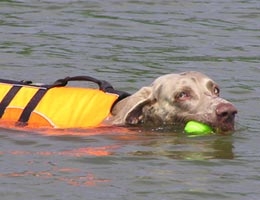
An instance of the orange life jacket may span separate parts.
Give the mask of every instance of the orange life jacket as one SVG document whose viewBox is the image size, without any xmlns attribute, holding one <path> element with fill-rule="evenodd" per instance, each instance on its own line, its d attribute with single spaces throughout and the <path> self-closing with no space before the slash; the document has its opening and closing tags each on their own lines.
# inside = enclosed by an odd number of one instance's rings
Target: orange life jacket
<svg viewBox="0 0 260 200">
<path fill-rule="evenodd" d="M 29 83 L 6 80 L 0 80 L 0 120 L 1 124 L 5 123 L 9 125 L 18 126 L 23 126 L 35 128 L 81 128 L 94 127 L 100 125 L 104 119 L 108 117 L 113 104 L 117 101 L 127 96 L 129 94 L 115 90 L 108 82 L 99 80 L 86 76 L 78 76 L 76 77 L 68 77 L 64 79 L 61 79 L 50 85 L 43 85 L 39 86 Z M 99 85 L 99 89 L 76 87 L 72 87 L 64 86 L 70 81 L 74 81 L 76 80 L 91 81 L 96 83 Z"/>
</svg>

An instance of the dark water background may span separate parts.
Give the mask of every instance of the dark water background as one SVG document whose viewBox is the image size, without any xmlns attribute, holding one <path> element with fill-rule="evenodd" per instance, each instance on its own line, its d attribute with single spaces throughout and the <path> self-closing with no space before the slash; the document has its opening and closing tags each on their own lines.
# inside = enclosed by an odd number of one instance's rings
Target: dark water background
<svg viewBox="0 0 260 200">
<path fill-rule="evenodd" d="M 260 11 L 260 0 L 232 0 L 228 1 L 192 0 L 157 1 L 105 0 L 80 1 L 74 0 L 46 0 L 38 1 L 28 0 L 14 1 L 0 1 L 0 66 L 1 78 L 32 80 L 38 82 L 49 82 L 70 75 L 89 75 L 110 81 L 118 89 L 133 92 L 143 86 L 151 83 L 153 79 L 162 74 L 192 70 L 204 72 L 218 82 L 222 89 L 222 96 L 233 102 L 239 110 L 236 126 L 237 130 L 233 136 L 216 136 L 191 138 L 167 131 L 148 132 L 135 130 L 139 134 L 129 135 L 113 130 L 89 130 L 89 134 L 96 131 L 103 134 L 88 136 L 45 136 L 30 132 L 23 132 L 0 129 L 0 200 L 57 199 L 121 199 L 229 199 L 258 200 L 260 196 L 260 161 L 259 156 L 260 128 L 259 117 L 260 85 L 259 81 L 260 73 Z"/>
</svg>

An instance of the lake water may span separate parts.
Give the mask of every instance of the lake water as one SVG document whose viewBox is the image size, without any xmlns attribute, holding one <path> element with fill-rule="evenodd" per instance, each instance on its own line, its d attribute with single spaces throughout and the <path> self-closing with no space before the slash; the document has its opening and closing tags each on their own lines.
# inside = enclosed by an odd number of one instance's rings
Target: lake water
<svg viewBox="0 0 260 200">
<path fill-rule="evenodd" d="M 239 111 L 236 124 L 236 133 L 231 136 L 213 136 L 190 138 L 182 134 L 164 130 L 148 131 L 135 129 L 133 134 L 128 134 L 122 129 L 106 129 L 88 130 L 89 136 L 74 132 L 72 136 L 65 131 L 63 136 L 48 136 L 31 132 L 15 131 L 0 129 L 0 192 L 1 200 L 53 199 L 58 200 L 68 199 L 72 200 L 83 199 L 157 199 L 164 200 L 173 199 L 188 200 L 201 199 L 258 200 L 260 196 L 260 152 L 259 148 L 260 138 L 259 107 L 260 97 L 260 33 L 260 0 L 232 0 L 228 1 L 192 0 L 162 0 L 158 1 L 104 0 L 44 0 L 40 1 L 26 0 L 17 1 L 7 0 L 0 2 L 0 66 L 1 78 L 20 80 L 29 80 L 48 83 L 63 77 L 77 75 L 88 75 L 107 80 L 113 84 L 117 89 L 132 92 L 143 86 L 150 84 L 152 80 L 162 74 L 192 70 L 204 72 L 218 82 L 222 89 L 222 96 L 234 103 Z"/>
</svg>

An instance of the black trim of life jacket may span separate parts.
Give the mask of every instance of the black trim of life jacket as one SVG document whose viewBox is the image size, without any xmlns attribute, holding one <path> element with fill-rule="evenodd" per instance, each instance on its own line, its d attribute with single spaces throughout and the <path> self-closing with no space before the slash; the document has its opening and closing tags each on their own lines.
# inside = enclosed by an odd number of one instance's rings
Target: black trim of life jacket
<svg viewBox="0 0 260 200">
<path fill-rule="evenodd" d="M 0 103 L 0 118 L 2 117 L 5 111 L 5 110 L 12 100 L 22 87 L 21 85 L 13 85 L 9 90 Z"/>
<path fill-rule="evenodd" d="M 16 124 L 16 126 L 26 126 L 28 121 L 29 121 L 30 116 L 33 111 L 45 94 L 47 92 L 48 88 L 40 88 L 34 95 L 28 103 L 23 110 L 23 111 L 20 116 Z"/>
<path fill-rule="evenodd" d="M 6 109 L 12 100 L 19 91 L 23 86 L 29 86 L 38 88 L 38 90 L 30 100 L 25 107 L 22 112 L 17 122 L 16 123 L 17 126 L 25 126 L 27 125 L 30 118 L 31 114 L 36 107 L 49 89 L 56 87 L 63 87 L 67 85 L 69 81 L 87 81 L 96 83 L 99 87 L 99 89 L 103 91 L 104 92 L 116 94 L 119 96 L 117 100 L 114 103 L 111 109 L 112 109 L 115 104 L 119 101 L 125 98 L 131 94 L 122 91 L 116 90 L 115 90 L 109 82 L 103 80 L 99 80 L 89 76 L 74 76 L 72 77 L 65 77 L 64 79 L 60 79 L 56 80 L 53 84 L 39 85 L 34 84 L 30 81 L 19 81 L 0 79 L 1 84 L 2 83 L 13 84 L 13 86 L 7 93 L 2 100 L 0 104 L 0 118 L 2 117 Z"/>
</svg>

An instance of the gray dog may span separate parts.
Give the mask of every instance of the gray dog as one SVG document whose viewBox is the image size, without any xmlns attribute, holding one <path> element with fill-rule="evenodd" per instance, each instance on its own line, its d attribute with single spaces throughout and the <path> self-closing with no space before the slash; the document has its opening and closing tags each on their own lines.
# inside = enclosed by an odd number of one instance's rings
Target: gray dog
<svg viewBox="0 0 260 200">
<path fill-rule="evenodd" d="M 144 87 L 132 95 L 120 101 L 113 107 L 111 116 L 106 121 L 107 124 L 122 125 L 147 124 L 152 126 L 178 124 L 184 124 L 191 120 L 193 120 L 205 123 L 213 127 L 217 132 L 224 133 L 229 132 L 234 130 L 234 121 L 237 110 L 230 102 L 224 99 L 219 96 L 220 91 L 218 86 L 212 79 L 201 73 L 192 71 L 179 74 L 170 74 L 159 77 L 148 87 Z"/>
</svg>

